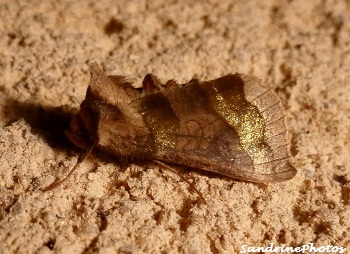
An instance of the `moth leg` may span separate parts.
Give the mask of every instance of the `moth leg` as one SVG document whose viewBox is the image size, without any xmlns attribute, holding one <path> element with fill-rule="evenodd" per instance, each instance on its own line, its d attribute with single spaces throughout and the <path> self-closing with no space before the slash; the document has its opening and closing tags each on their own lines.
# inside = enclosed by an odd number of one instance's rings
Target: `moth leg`
<svg viewBox="0 0 350 254">
<path fill-rule="evenodd" d="M 187 179 L 180 174 L 175 170 L 169 166 L 162 162 L 157 160 L 154 160 L 155 163 L 168 170 L 179 176 L 181 179 L 182 180 L 186 182 L 199 196 L 202 201 L 206 204 L 208 204 L 207 203 L 202 194 L 194 185 L 193 183 L 192 183 Z"/>
<path fill-rule="evenodd" d="M 131 163 L 131 159 L 133 159 L 128 157 L 129 156 L 122 156 L 120 157 L 119 158 L 119 164 L 121 171 L 125 171 L 128 167 L 129 169 L 129 167 Z"/>
</svg>

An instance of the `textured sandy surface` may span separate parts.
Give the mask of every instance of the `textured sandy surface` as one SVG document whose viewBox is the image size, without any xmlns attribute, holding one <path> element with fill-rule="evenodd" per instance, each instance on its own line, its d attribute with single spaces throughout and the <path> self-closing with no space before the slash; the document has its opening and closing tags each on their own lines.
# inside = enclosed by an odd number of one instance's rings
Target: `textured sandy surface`
<svg viewBox="0 0 350 254">
<path fill-rule="evenodd" d="M 350 248 L 350 41 L 350 8 L 347 1 L 205 1 L 99 1 L 22 1 L 0 0 L 0 249 L 3 253 L 239 253 L 242 244 L 253 246 L 268 246 L 270 242 L 279 246 L 299 246 L 313 242 L 315 246 L 341 246 Z M 40 188 L 49 184 L 57 177 L 62 177 L 75 162 L 79 152 L 62 133 L 68 125 L 69 114 L 77 110 L 84 97 L 89 79 L 87 62 L 96 61 L 109 73 L 130 76 L 138 85 L 145 74 L 152 72 L 165 80 L 174 78 L 180 82 L 186 82 L 194 76 L 202 80 L 216 78 L 230 72 L 247 73 L 258 77 L 270 84 L 285 103 L 292 137 L 293 162 L 298 171 L 296 177 L 287 182 L 267 185 L 247 183 L 197 171 L 179 171 L 195 181 L 197 187 L 205 196 L 207 204 L 199 204 L 197 195 L 174 174 L 149 165 L 132 164 L 121 168 L 117 159 L 97 153 L 84 162 L 69 183 L 51 192 L 43 193 Z"/>
</svg>

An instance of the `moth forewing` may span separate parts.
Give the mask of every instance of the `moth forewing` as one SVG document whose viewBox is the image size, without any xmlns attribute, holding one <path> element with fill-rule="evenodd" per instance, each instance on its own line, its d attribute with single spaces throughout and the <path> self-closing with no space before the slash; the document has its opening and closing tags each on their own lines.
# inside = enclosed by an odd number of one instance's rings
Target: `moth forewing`
<svg viewBox="0 0 350 254">
<path fill-rule="evenodd" d="M 251 104 L 258 108 L 265 122 L 264 127 L 264 140 L 271 149 L 272 154 L 271 159 L 262 164 L 256 164 L 257 172 L 265 172 L 275 175 L 274 181 L 283 181 L 292 178 L 296 173 L 296 171 L 289 161 L 290 157 L 290 136 L 287 129 L 286 114 L 285 109 L 281 100 L 268 85 L 262 83 L 257 78 L 245 75 L 241 75 L 244 85 L 244 90 L 246 98 Z"/>
<path fill-rule="evenodd" d="M 213 172 L 234 178 L 258 182 L 275 182 L 288 180 L 296 174 L 296 170 L 290 163 L 289 139 L 286 124 L 285 110 L 280 99 L 273 93 L 271 89 L 254 77 L 236 74 L 230 74 L 214 80 L 202 82 L 195 79 L 186 84 L 180 85 L 172 80 L 163 85 L 154 75 L 148 74 L 143 81 L 143 92 L 131 87 L 131 83 L 123 76 L 107 76 L 98 68 L 97 64 L 90 65 L 91 78 L 85 99 L 82 103 L 79 114 L 72 121 L 72 129 L 68 132 L 68 136 L 73 142 L 85 147 L 97 147 L 117 156 L 126 156 L 175 163 Z M 85 135 L 87 141 L 82 140 Z"/>
</svg>

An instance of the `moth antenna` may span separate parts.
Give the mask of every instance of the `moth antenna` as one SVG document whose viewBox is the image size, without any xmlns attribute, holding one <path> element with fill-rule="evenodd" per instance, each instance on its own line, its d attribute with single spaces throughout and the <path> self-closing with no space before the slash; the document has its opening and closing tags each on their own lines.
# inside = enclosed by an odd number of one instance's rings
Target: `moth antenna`
<svg viewBox="0 0 350 254">
<path fill-rule="evenodd" d="M 206 204 L 208 204 L 207 203 L 202 194 L 194 185 L 193 187 L 193 183 L 192 183 L 187 179 L 180 174 L 175 170 L 169 166 L 162 162 L 157 160 L 154 160 L 155 163 L 172 172 L 177 175 L 191 187 L 192 187 L 194 191 L 198 194 L 201 200 Z"/>
<path fill-rule="evenodd" d="M 92 150 L 94 146 L 92 145 L 90 146 L 88 146 L 79 156 L 76 163 L 75 164 L 66 177 L 65 176 L 62 180 L 53 182 L 52 184 L 42 190 L 45 192 L 54 189 L 59 186 L 61 185 L 68 180 L 70 176 L 74 173 L 79 166 L 81 162 L 85 160 L 88 157 Z"/>
</svg>

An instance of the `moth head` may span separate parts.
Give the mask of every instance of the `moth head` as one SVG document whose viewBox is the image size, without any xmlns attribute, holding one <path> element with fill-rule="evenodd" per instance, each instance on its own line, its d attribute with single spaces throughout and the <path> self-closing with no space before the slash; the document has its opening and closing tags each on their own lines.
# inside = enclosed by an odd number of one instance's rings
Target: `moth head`
<svg viewBox="0 0 350 254">
<path fill-rule="evenodd" d="M 72 118 L 70 124 L 70 130 L 66 130 L 65 132 L 66 136 L 70 139 L 72 143 L 74 143 L 77 147 L 82 148 L 87 148 L 87 147 L 92 145 L 93 141 L 92 141 L 91 137 L 85 127 L 80 114 L 74 114 Z"/>
</svg>

